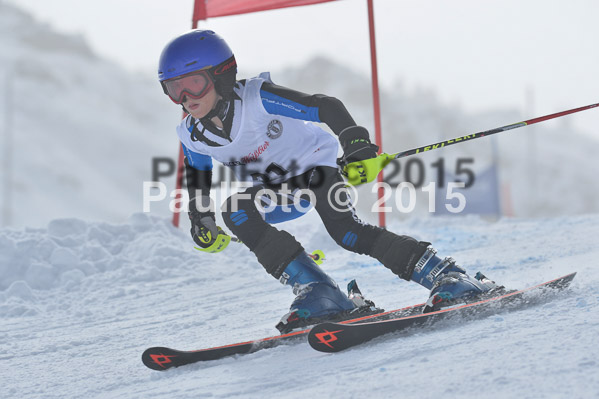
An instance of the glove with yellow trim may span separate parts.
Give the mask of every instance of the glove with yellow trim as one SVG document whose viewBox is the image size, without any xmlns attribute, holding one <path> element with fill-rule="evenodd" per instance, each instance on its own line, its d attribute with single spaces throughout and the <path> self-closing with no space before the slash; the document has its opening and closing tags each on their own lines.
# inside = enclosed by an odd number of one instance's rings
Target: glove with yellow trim
<svg viewBox="0 0 599 399">
<path fill-rule="evenodd" d="M 342 131 L 339 135 L 339 140 L 344 152 L 344 156 L 338 159 L 338 163 L 342 169 L 342 174 L 348 179 L 348 183 L 352 185 L 357 185 L 373 181 L 381 170 L 379 158 L 377 154 L 379 147 L 371 143 L 367 129 L 360 126 L 350 126 Z"/>
<path fill-rule="evenodd" d="M 376 157 L 379 147 L 371 143 L 367 129 L 360 126 L 350 126 L 341 131 L 338 137 L 344 153 L 343 157 L 338 160 L 339 164 L 343 167 L 351 163 L 362 161 Z"/>
<path fill-rule="evenodd" d="M 214 212 L 210 210 L 204 211 L 200 211 L 197 206 L 197 200 L 200 199 L 202 206 L 201 210 L 210 209 L 210 198 L 206 196 L 201 197 L 192 199 L 189 203 L 189 216 L 191 224 L 190 232 L 195 243 L 199 246 L 198 250 L 205 252 L 212 253 L 220 252 L 227 247 L 231 239 L 220 227 L 216 225 Z"/>
</svg>

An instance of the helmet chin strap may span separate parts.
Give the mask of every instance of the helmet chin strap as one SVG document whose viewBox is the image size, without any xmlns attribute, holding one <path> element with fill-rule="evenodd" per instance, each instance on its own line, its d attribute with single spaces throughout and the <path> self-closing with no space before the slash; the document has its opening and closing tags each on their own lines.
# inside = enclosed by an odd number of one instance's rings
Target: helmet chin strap
<svg viewBox="0 0 599 399">
<path fill-rule="evenodd" d="M 211 119 L 215 117 L 219 118 L 223 124 L 228 119 L 229 115 L 229 111 L 232 110 L 232 100 L 225 100 L 221 98 L 217 102 L 213 108 L 203 118 L 199 119 L 205 126 L 206 122 L 211 122 Z M 184 112 L 189 114 L 189 111 L 181 103 L 182 109 Z M 182 103 L 186 102 L 186 98 L 184 96 Z"/>
<path fill-rule="evenodd" d="M 227 119 L 229 110 L 231 109 L 230 105 L 232 101 L 227 101 L 221 98 L 217 102 L 213 108 L 213 109 L 209 111 L 207 115 L 200 119 L 203 124 L 206 120 L 210 120 L 215 117 L 219 118 L 223 123 Z"/>
<path fill-rule="evenodd" d="M 207 115 L 200 119 L 200 121 L 204 128 L 209 131 L 230 141 L 231 141 L 231 130 L 233 117 L 233 100 L 225 100 L 221 98 L 217 102 L 214 107 Z M 212 119 L 212 118 L 216 117 L 224 124 L 222 129 L 216 126 Z"/>
</svg>

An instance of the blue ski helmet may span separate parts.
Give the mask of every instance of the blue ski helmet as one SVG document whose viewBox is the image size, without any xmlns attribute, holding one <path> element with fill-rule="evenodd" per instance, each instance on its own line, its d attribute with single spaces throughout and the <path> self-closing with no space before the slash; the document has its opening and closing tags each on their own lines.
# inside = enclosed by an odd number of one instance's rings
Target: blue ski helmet
<svg viewBox="0 0 599 399">
<path fill-rule="evenodd" d="M 173 39 L 166 45 L 161 54 L 159 62 L 158 76 L 166 95 L 166 88 L 162 82 L 180 76 L 199 70 L 207 70 L 215 84 L 216 92 L 225 98 L 230 98 L 233 94 L 237 69 L 236 61 L 233 53 L 225 41 L 221 37 L 211 30 L 192 30 Z"/>
</svg>

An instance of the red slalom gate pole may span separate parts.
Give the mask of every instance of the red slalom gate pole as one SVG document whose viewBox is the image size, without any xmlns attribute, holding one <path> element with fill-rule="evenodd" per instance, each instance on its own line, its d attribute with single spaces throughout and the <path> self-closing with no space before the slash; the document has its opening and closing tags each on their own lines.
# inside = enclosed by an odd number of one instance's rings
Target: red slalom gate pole
<svg viewBox="0 0 599 399">
<path fill-rule="evenodd" d="M 367 0 L 368 10 L 369 30 L 370 38 L 371 60 L 372 82 L 374 117 L 375 131 L 375 141 L 379 148 L 379 155 L 382 151 L 382 131 L 381 124 L 380 101 L 378 82 L 378 73 L 376 49 L 375 31 L 374 22 L 374 17 L 373 0 Z M 383 228 L 386 226 L 386 218 L 384 212 L 379 212 L 379 226 Z M 385 188 L 381 185 L 378 190 L 378 197 L 382 206 L 384 206 L 383 198 L 385 193 Z M 377 178 L 379 182 L 383 182 L 383 175 L 382 169 Z"/>
</svg>

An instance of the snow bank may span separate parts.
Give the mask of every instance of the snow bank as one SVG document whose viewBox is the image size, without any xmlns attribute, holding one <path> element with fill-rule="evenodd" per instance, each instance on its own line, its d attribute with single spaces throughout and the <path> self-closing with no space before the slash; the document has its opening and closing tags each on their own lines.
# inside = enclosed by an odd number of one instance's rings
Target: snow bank
<svg viewBox="0 0 599 399">
<path fill-rule="evenodd" d="M 45 291 L 58 289 L 70 291 L 94 288 L 94 276 L 98 274 L 109 273 L 116 279 L 125 279 L 130 283 L 159 280 L 168 274 L 168 265 L 179 265 L 187 263 L 185 257 L 190 255 L 179 248 L 183 233 L 174 229 L 167 220 L 150 217 L 144 214 L 135 214 L 130 218 L 128 223 L 119 225 L 88 222 L 77 219 L 60 219 L 51 221 L 45 229 L 4 230 L 0 231 L 0 290 L 3 290 L 5 304 L 0 310 L 0 316 L 20 315 L 37 312 L 35 291 Z"/>
</svg>

